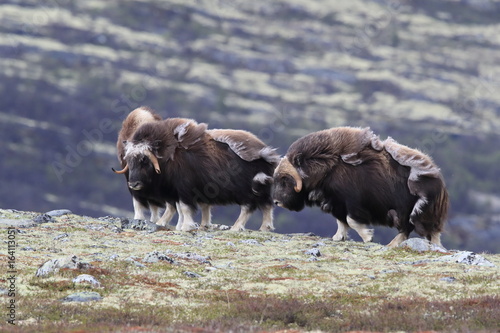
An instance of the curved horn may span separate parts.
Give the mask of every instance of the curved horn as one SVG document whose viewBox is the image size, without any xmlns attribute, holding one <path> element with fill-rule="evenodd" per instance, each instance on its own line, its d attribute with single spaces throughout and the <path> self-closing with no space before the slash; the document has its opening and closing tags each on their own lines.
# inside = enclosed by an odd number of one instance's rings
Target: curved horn
<svg viewBox="0 0 500 333">
<path fill-rule="evenodd" d="M 161 172 L 161 170 L 158 161 L 157 157 L 151 152 L 149 150 L 146 154 L 146 156 L 150 159 L 153 164 L 154 167 L 157 174 L 160 174 Z"/>
<path fill-rule="evenodd" d="M 118 174 L 123 174 L 127 172 L 129 168 L 128 165 L 128 164 L 121 170 L 117 171 L 113 168 L 112 167 L 113 172 L 117 173 Z"/>
<path fill-rule="evenodd" d="M 302 184 L 303 186 L 302 180 L 298 172 L 295 167 L 291 164 L 286 156 L 281 159 L 280 163 L 276 169 L 280 169 L 280 172 L 288 174 L 293 178 L 295 182 L 294 189 L 297 193 L 301 191 L 302 189 Z"/>
</svg>

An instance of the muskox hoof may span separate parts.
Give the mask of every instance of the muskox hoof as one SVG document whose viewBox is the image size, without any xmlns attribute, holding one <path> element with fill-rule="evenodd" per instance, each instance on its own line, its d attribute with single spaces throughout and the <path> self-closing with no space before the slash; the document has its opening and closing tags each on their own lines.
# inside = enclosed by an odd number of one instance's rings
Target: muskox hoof
<svg viewBox="0 0 500 333">
<path fill-rule="evenodd" d="M 202 225 L 200 226 L 200 230 L 209 231 L 211 231 L 217 228 L 217 225 L 212 224 L 210 223 L 211 224 Z"/>
<path fill-rule="evenodd" d="M 200 227 L 199 226 L 197 223 L 192 223 L 194 224 L 183 224 L 181 231 L 188 232 L 196 230 Z"/>
<path fill-rule="evenodd" d="M 332 237 L 333 242 L 334 241 L 343 241 L 348 240 L 345 238 L 347 237 L 341 234 L 340 235 L 336 234 Z"/>
<path fill-rule="evenodd" d="M 395 236 L 395 238 L 386 246 L 389 248 L 394 248 L 398 246 L 404 241 L 408 239 L 408 236 L 403 233 L 399 233 L 399 234 Z"/>
<path fill-rule="evenodd" d="M 228 230 L 230 231 L 234 231 L 238 232 L 241 231 L 245 231 L 246 229 L 242 226 L 238 226 L 234 225 Z"/>
<path fill-rule="evenodd" d="M 365 229 L 360 235 L 362 238 L 364 243 L 371 242 L 373 239 L 374 233 L 374 229 Z"/>
<path fill-rule="evenodd" d="M 259 228 L 259 231 L 266 232 L 273 232 L 275 230 L 274 226 L 261 226 L 261 228 Z"/>
</svg>

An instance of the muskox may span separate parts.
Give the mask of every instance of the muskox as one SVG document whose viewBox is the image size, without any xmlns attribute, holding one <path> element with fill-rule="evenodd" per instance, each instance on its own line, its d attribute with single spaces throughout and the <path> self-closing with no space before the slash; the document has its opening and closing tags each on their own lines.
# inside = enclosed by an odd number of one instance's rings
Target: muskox
<svg viewBox="0 0 500 333">
<path fill-rule="evenodd" d="M 182 118 L 171 118 L 161 121 L 147 123 L 138 128 L 132 137 L 125 145 L 125 160 L 129 173 L 129 182 L 142 189 L 148 199 L 164 202 L 177 203 L 183 231 L 191 230 L 197 226 L 192 217 L 198 205 L 209 209 L 208 205 L 220 205 L 237 204 L 241 206 L 242 211 L 232 230 L 243 229 L 252 212 L 257 209 L 261 209 L 264 215 L 261 230 L 273 230 L 271 187 L 273 172 L 280 158 L 274 151 L 248 132 L 229 130 L 217 130 L 207 131 L 207 124 L 197 124 L 194 120 Z M 210 221 L 209 217 L 202 221 L 202 226 L 207 228 Z"/>
<path fill-rule="evenodd" d="M 349 227 L 354 228 L 365 242 L 372 241 L 373 231 L 368 225 L 381 225 L 398 228 L 399 233 L 387 246 L 394 247 L 405 241 L 413 230 L 433 243 L 441 246 L 440 237 L 446 218 L 448 207 L 448 196 L 440 170 L 428 156 L 419 151 L 399 144 L 390 138 L 382 142 L 369 128 L 339 127 L 312 133 L 297 140 L 289 147 L 286 156 L 282 158 L 274 174 L 273 197 L 276 204 L 293 211 L 300 211 L 306 206 L 319 206 L 324 212 L 332 214 L 337 220 L 338 228 L 333 240 L 346 240 Z"/>
<path fill-rule="evenodd" d="M 145 219 L 144 210 L 149 208 L 151 212 L 151 221 L 163 224 L 168 223 L 175 213 L 175 209 L 172 204 L 157 199 L 153 197 L 147 197 L 135 183 L 129 181 L 129 170 L 125 158 L 125 143 L 132 138 L 136 130 L 142 125 L 147 123 L 160 121 L 163 119 L 153 109 L 143 106 L 131 111 L 122 124 L 122 127 L 119 133 L 116 145 L 117 149 L 117 157 L 123 169 L 119 171 L 112 170 L 117 174 L 124 174 L 126 179 L 128 188 L 131 194 L 133 199 L 134 215 L 134 219 Z M 162 217 L 159 216 L 159 208 L 167 207 Z"/>
</svg>

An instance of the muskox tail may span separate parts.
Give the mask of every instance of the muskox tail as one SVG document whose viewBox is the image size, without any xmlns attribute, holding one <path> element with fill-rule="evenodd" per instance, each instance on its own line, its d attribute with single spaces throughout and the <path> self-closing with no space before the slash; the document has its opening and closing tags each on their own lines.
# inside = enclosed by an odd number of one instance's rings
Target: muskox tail
<svg viewBox="0 0 500 333">
<path fill-rule="evenodd" d="M 449 206 L 449 199 L 447 190 L 444 183 L 442 179 L 440 179 L 442 185 L 438 194 L 435 200 L 433 210 L 433 214 L 436 219 L 436 223 L 439 223 L 437 231 L 442 232 L 444 227 L 444 225 L 447 219 Z"/>
<path fill-rule="evenodd" d="M 271 185 L 272 183 L 273 178 L 263 172 L 259 172 L 253 177 L 252 182 L 252 192 L 257 196 L 261 197 L 270 196 Z"/>
</svg>

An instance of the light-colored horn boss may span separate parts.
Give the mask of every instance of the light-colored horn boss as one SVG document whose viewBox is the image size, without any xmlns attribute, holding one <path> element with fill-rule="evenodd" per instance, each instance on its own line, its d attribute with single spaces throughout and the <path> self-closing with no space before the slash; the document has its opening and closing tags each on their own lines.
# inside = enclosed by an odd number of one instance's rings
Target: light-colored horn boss
<svg viewBox="0 0 500 333">
<path fill-rule="evenodd" d="M 295 183 L 294 189 L 298 194 L 302 189 L 302 180 L 298 172 L 294 166 L 290 163 L 287 157 L 283 157 L 280 162 L 277 168 L 277 170 L 279 169 L 282 173 L 289 174 L 294 179 Z"/>
</svg>

